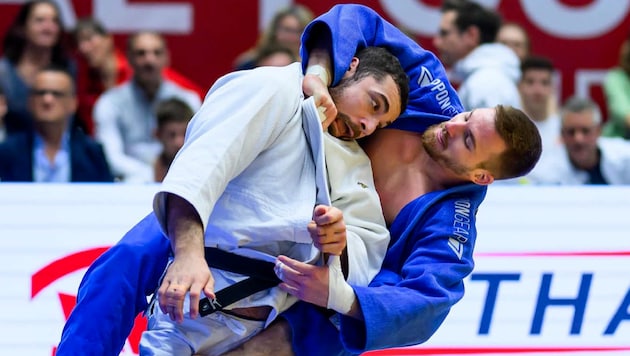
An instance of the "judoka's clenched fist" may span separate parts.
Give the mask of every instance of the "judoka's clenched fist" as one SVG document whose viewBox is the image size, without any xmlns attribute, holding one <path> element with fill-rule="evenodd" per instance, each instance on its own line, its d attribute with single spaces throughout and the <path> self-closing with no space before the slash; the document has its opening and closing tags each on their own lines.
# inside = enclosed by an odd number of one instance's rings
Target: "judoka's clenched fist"
<svg viewBox="0 0 630 356">
<path fill-rule="evenodd" d="M 335 255 L 341 255 L 346 246 L 346 227 L 341 210 L 331 206 L 319 205 L 315 207 L 313 214 L 313 220 L 309 223 L 307 228 L 310 234 L 314 244 L 318 249 L 324 253 Z"/>
</svg>

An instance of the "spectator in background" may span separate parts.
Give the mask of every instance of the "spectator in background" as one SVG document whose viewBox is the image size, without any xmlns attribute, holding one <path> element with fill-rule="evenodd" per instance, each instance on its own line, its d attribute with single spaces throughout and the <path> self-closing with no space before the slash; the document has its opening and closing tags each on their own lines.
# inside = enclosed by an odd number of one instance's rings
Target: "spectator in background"
<svg viewBox="0 0 630 356">
<path fill-rule="evenodd" d="M 154 177 L 156 182 L 161 182 L 164 178 L 176 154 L 183 145 L 186 132 L 187 126 L 194 113 L 192 109 L 183 101 L 177 98 L 170 98 L 160 102 L 157 106 L 156 112 L 157 122 L 157 127 L 155 135 L 162 146 L 162 151 L 154 163 Z"/>
<path fill-rule="evenodd" d="M 7 134 L 23 131 L 28 132 L 32 130 L 33 120 L 28 109 L 29 92 L 35 77 L 40 70 L 52 64 L 67 69 L 74 77 L 75 71 L 75 65 L 69 58 L 62 44 L 63 27 L 61 22 L 59 10 L 54 1 L 45 0 L 26 1 L 21 7 L 14 21 L 10 26 L 3 40 L 3 56 L 0 60 L 0 85 L 4 92 L 8 106 L 8 111 L 5 117 L 5 125 Z"/>
<path fill-rule="evenodd" d="M 29 132 L 16 133 L 8 137 L 0 146 L 0 180 L 14 182 L 43 182 L 50 183 L 73 182 L 109 182 L 113 181 L 102 147 L 82 132 L 69 124 L 78 106 L 73 78 L 64 68 L 46 67 L 34 77 L 28 101 L 29 110 L 34 120 L 34 129 Z"/>
<path fill-rule="evenodd" d="M 103 92 L 127 81 L 132 78 L 133 71 L 123 52 L 116 48 L 113 37 L 98 20 L 88 17 L 78 19 L 73 35 L 78 54 L 78 70 L 77 87 L 79 103 L 78 114 L 79 124 L 88 134 L 93 135 L 94 131 L 92 115 L 95 102 Z M 199 95 L 200 99 L 204 97 L 205 93 L 199 86 L 175 71 L 167 67 L 164 71 L 164 77 L 187 89 L 193 90 Z"/>
<path fill-rule="evenodd" d="M 512 49 L 521 62 L 530 55 L 531 49 L 531 45 L 528 33 L 526 31 L 520 24 L 513 22 L 506 22 L 501 25 L 498 32 L 496 41 L 503 44 Z"/>
<path fill-rule="evenodd" d="M 257 54 L 255 62 L 255 67 L 264 66 L 285 66 L 298 61 L 298 58 L 289 48 L 277 45 L 270 45 L 260 49 Z"/>
<path fill-rule="evenodd" d="M 600 108 L 593 100 L 585 98 L 573 97 L 567 100 L 561 112 L 561 136 L 565 149 L 556 151 L 553 158 L 543 163 L 533 178 L 534 183 L 553 184 L 596 184 L 600 185 L 611 184 L 630 184 L 630 142 L 621 138 L 614 138 L 600 137 L 602 121 Z"/>
<path fill-rule="evenodd" d="M 501 24 L 501 18 L 497 13 L 478 4 L 467 0 L 461 1 L 446 0 L 441 7 L 442 15 L 438 33 L 434 39 L 434 44 L 437 49 L 444 64 L 453 68 L 454 80 L 461 83 L 458 92 L 465 109 L 470 110 L 482 107 L 490 107 L 500 104 L 520 107 L 520 97 L 516 85 L 520 74 L 518 58 L 512 50 L 500 43 L 495 43 L 497 32 Z"/>
<path fill-rule="evenodd" d="M 157 124 L 155 109 L 158 102 L 171 97 L 179 97 L 195 110 L 200 106 L 199 96 L 193 91 L 186 89 L 163 77 L 163 69 L 168 65 L 169 55 L 165 39 L 158 34 L 150 32 L 141 32 L 129 37 L 127 56 L 134 73 L 132 80 L 106 91 L 97 101 L 94 108 L 95 136 L 103 145 L 114 175 L 126 182 L 154 182 L 153 164 L 160 153 L 161 145 L 154 135 Z"/>
<path fill-rule="evenodd" d="M 257 45 L 237 57 L 234 64 L 236 70 L 250 69 L 256 67 L 256 59 L 260 50 L 271 45 L 279 45 L 290 49 L 294 56 L 299 60 L 299 51 L 301 35 L 305 27 L 313 18 L 312 12 L 304 6 L 297 4 L 293 4 L 285 9 L 277 12 L 269 25 L 258 41 Z"/>
<path fill-rule="evenodd" d="M 521 77 L 518 84 L 518 88 L 522 101 L 523 109 L 534 122 L 538 128 L 543 141 L 543 156 L 545 151 L 557 147 L 560 143 L 560 117 L 556 111 L 550 109 L 558 106 L 549 102 L 555 101 L 553 80 L 554 70 L 553 64 L 548 58 L 533 56 L 524 59 L 521 64 Z"/>
<path fill-rule="evenodd" d="M 539 170 L 543 170 L 542 175 L 546 174 L 545 169 L 547 160 L 552 160 L 557 156 L 557 152 L 563 149 L 560 137 L 560 117 L 556 109 L 553 83 L 554 75 L 554 67 L 551 61 L 544 57 L 529 56 L 521 62 L 521 77 L 518 84 L 518 89 L 520 94 L 524 112 L 530 117 L 536 126 L 541 136 L 543 150 L 539 162 L 530 173 L 522 177 L 497 182 L 497 184 L 528 184 L 537 182 Z"/>
<path fill-rule="evenodd" d="M 620 48 L 619 65 L 608 73 L 604 82 L 604 91 L 608 110 L 610 117 L 603 129 L 604 136 L 619 137 L 630 139 L 630 33 Z"/>
<path fill-rule="evenodd" d="M 517 23 L 513 22 L 507 22 L 502 24 L 497 35 L 497 42 L 501 43 L 511 48 L 518 57 L 521 62 L 531 55 L 531 42 L 528 34 L 524 27 Z M 558 93 L 555 92 L 555 86 L 554 91 L 548 101 L 549 108 L 545 109 L 549 112 L 558 112 Z M 554 69 L 552 82 L 560 83 L 560 75 Z M 521 99 L 523 98 L 521 92 Z M 522 105 L 524 104 L 521 100 Z"/>
</svg>

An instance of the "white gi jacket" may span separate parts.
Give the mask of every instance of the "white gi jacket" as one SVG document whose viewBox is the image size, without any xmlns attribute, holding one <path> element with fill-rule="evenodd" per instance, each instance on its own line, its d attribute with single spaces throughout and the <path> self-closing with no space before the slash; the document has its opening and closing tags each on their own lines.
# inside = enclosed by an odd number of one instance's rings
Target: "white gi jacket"
<svg viewBox="0 0 630 356">
<path fill-rule="evenodd" d="M 154 201 L 154 211 L 164 231 L 166 222 L 165 193 L 172 193 L 184 198 L 194 206 L 204 224 L 205 244 L 250 257 L 271 261 L 281 254 L 306 262 L 317 262 L 320 254 L 312 245 L 306 226 L 310 222 L 316 198 L 327 200 L 326 174 L 321 147 L 323 136 L 316 109 L 312 99 L 304 101 L 301 85 L 303 77 L 300 63 L 283 67 L 265 67 L 232 73 L 219 79 L 209 92 L 202 106 L 188 126 L 185 143 L 172 165 Z M 356 143 L 341 143 L 336 139 L 338 149 L 328 162 L 331 174 L 330 196 L 334 205 L 342 210 L 348 230 L 348 253 L 351 258 L 352 281 L 366 285 L 379 270 L 389 239 L 371 174 L 369 159 Z M 267 324 L 296 300 L 275 287 L 235 303 L 228 308 L 267 305 L 274 307 Z M 212 269 L 216 291 L 245 278 L 237 274 Z M 356 151 L 350 152 L 343 147 L 351 147 Z M 309 141 L 313 142 L 313 153 Z"/>
</svg>

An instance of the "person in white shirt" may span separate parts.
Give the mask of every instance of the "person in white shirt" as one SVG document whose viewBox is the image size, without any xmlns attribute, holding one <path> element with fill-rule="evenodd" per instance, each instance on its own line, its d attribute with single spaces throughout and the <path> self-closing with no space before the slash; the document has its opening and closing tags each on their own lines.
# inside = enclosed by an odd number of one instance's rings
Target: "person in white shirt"
<svg viewBox="0 0 630 356">
<path fill-rule="evenodd" d="M 128 60 L 134 71 L 133 78 L 129 81 L 106 91 L 97 101 L 94 107 L 93 117 L 95 122 L 95 136 L 103 145 L 110 165 L 115 176 L 125 182 L 153 182 L 154 178 L 152 165 L 160 153 L 161 145 L 154 135 L 157 124 L 155 113 L 156 106 L 160 101 L 173 97 L 179 98 L 185 102 L 195 111 L 200 107 L 200 98 L 194 91 L 183 88 L 165 78 L 162 72 L 168 66 L 169 56 L 165 40 L 159 34 L 150 32 L 139 32 L 129 38 L 127 52 Z"/>
<path fill-rule="evenodd" d="M 442 13 L 438 33 L 433 41 L 443 63 L 452 69 L 453 80 L 460 83 L 458 93 L 465 109 L 470 110 L 485 107 L 492 107 L 499 104 L 520 108 L 520 99 L 516 85 L 520 75 L 519 60 L 515 53 L 508 47 L 500 43 L 495 43 L 496 36 L 501 24 L 501 18 L 497 13 L 474 2 L 468 1 L 447 1 L 442 4 Z"/>
<path fill-rule="evenodd" d="M 555 151 L 553 157 L 542 162 L 531 175 L 533 183 L 570 185 L 583 184 L 601 185 L 630 184 L 630 142 L 620 138 L 614 138 L 602 137 L 602 116 L 599 106 L 590 98 L 571 97 L 566 102 L 561 113 L 561 134 L 563 145 L 563 149 Z"/>
</svg>

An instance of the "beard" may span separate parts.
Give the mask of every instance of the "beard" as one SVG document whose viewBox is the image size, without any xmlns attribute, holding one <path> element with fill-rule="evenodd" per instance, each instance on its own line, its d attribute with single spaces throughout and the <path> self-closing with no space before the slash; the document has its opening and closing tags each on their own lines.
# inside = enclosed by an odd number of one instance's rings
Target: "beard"
<svg viewBox="0 0 630 356">
<path fill-rule="evenodd" d="M 328 132 L 335 137 L 344 140 L 351 140 L 359 138 L 361 134 L 361 128 L 351 121 L 350 117 L 339 110 L 334 122 L 329 125 Z M 335 105 L 342 102 L 346 89 L 354 83 L 353 77 L 349 77 L 341 80 L 337 86 L 329 88 L 329 93 Z M 351 129 L 352 134 L 349 133 Z"/>
<path fill-rule="evenodd" d="M 444 148 L 438 140 L 438 132 L 444 130 L 444 123 L 431 125 L 422 135 L 422 144 L 428 156 L 441 166 L 452 171 L 457 175 L 463 175 L 469 172 L 469 169 L 444 153 L 448 147 L 449 143 L 449 138 L 447 134 L 442 134 L 442 139 L 444 142 Z"/>
</svg>

